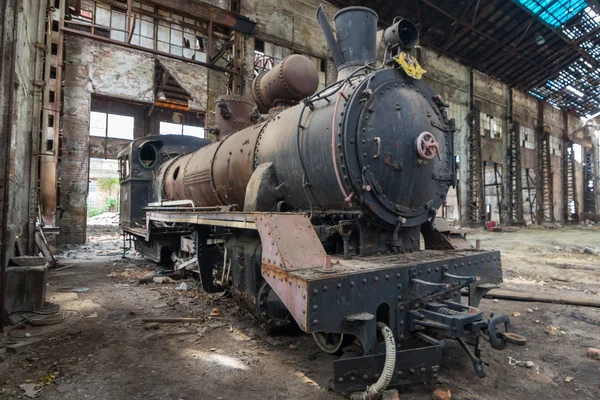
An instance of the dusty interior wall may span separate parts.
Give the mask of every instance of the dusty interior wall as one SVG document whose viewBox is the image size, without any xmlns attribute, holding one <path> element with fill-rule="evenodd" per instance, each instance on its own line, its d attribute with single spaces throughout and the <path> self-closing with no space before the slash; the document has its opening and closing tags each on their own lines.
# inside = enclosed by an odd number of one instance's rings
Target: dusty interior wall
<svg viewBox="0 0 600 400">
<path fill-rule="evenodd" d="M 522 132 L 532 132 L 528 135 L 534 135 L 538 123 L 537 114 L 537 100 L 517 90 L 513 90 L 513 120 L 519 123 L 521 127 L 528 128 Z M 524 142 L 532 141 L 533 137 L 528 137 L 526 138 L 520 134 L 519 136 L 521 140 L 521 165 L 522 169 L 528 168 L 533 169 L 537 169 L 536 160 L 536 152 L 535 148 L 531 149 L 526 146 Z M 534 140 L 532 146 L 530 143 L 529 147 L 535 146 Z"/>
<path fill-rule="evenodd" d="M 32 154 L 36 152 L 34 145 L 39 143 L 39 118 L 33 113 L 40 108 L 34 104 L 35 92 L 42 90 L 33 83 L 41 77 L 36 77 L 36 67 L 41 61 L 36 45 L 43 33 L 44 21 L 40 16 L 44 9 L 37 0 L 20 0 L 3 2 L 1 19 L 3 26 L 1 31 L 3 64 L 0 70 L 1 81 L 0 90 L 0 147 L 1 151 L 0 172 L 0 193 L 4 193 L 5 185 L 8 185 L 8 197 L 4 198 L 0 194 L 0 211 L 4 206 L 3 202 L 8 202 L 7 219 L 0 221 L 2 231 L 9 225 L 16 234 L 19 251 L 25 254 L 29 253 L 33 246 L 29 246 L 33 226 L 30 222 L 30 202 L 35 207 L 35 198 L 31 198 L 31 177 L 37 173 L 32 170 Z M 9 150 L 8 157 L 5 157 L 5 150 Z M 3 179 L 8 174 L 8 183 Z"/>
<path fill-rule="evenodd" d="M 204 112 L 207 108 L 207 75 L 206 68 L 189 63 L 176 61 L 144 52 L 74 36 L 66 36 L 66 50 L 63 131 L 63 154 L 61 164 L 61 195 L 60 203 L 62 208 L 61 233 L 58 238 L 58 244 L 77 243 L 85 243 L 87 210 L 86 201 L 88 179 L 88 165 L 90 150 L 94 156 L 114 158 L 124 143 L 116 139 L 89 138 L 89 117 L 91 109 L 92 95 L 150 104 L 154 102 L 154 71 L 157 58 L 194 100 L 189 103 L 190 109 Z"/>
<path fill-rule="evenodd" d="M 562 155 L 564 143 L 565 132 L 564 113 L 560 110 L 553 107 L 550 104 L 544 103 L 544 123 L 545 129 L 549 129 L 550 137 L 550 154 L 552 181 L 553 218 L 555 221 L 563 221 L 564 199 L 563 195 L 564 191 L 563 182 L 563 162 Z"/>
<path fill-rule="evenodd" d="M 449 118 L 454 118 L 456 123 L 456 130 L 454 148 L 455 153 L 460 159 L 458 175 L 458 189 L 451 188 L 447 196 L 448 218 L 452 220 L 458 220 L 467 215 L 466 202 L 458 200 L 460 196 L 466 196 L 467 185 L 466 187 L 468 151 L 467 139 L 468 135 L 468 115 L 470 110 L 469 99 L 469 83 L 470 70 L 465 66 L 444 57 L 438 57 L 436 53 L 425 49 L 421 49 L 421 62 L 424 68 L 428 71 L 424 78 L 443 98 L 449 106 L 447 111 Z"/>
<path fill-rule="evenodd" d="M 307 54 L 328 59 L 327 64 L 327 75 L 326 80 L 328 84 L 334 82 L 337 72 L 332 61 L 319 25 L 316 16 L 319 5 L 323 5 L 325 11 L 330 21 L 339 9 L 331 4 L 317 0 L 307 0 L 299 1 L 287 0 L 283 1 L 275 0 L 247 0 L 241 2 L 241 14 L 256 22 L 256 37 L 291 49 L 296 52 Z"/>
<path fill-rule="evenodd" d="M 533 200 L 536 194 L 534 189 L 529 193 L 526 191 L 527 183 L 526 169 L 529 169 L 530 185 L 534 188 L 537 169 L 537 144 L 535 140 L 535 131 L 537 127 L 538 106 L 537 99 L 517 90 L 513 90 L 512 103 L 512 117 L 508 111 L 510 92 L 508 85 L 474 70 L 474 101 L 483 113 L 493 116 L 502 127 L 502 137 L 492 138 L 486 135 L 482 137 L 482 160 L 500 164 L 502 176 L 504 177 L 507 165 L 508 131 L 508 124 L 511 118 L 522 126 L 530 129 L 528 144 L 521 140 L 521 159 L 523 190 L 523 210 L 527 221 L 531 224 L 529 197 Z M 420 49 L 420 61 L 427 73 L 424 78 L 435 90 L 439 92 L 450 106 L 448 114 L 456 120 L 457 130 L 455 137 L 455 151 L 462 161 L 459 167 L 459 183 L 458 194 L 461 223 L 466 224 L 466 185 L 468 152 L 467 139 L 468 135 L 467 118 L 469 111 L 469 79 L 470 69 L 446 57 L 438 57 L 437 53 L 426 49 Z M 555 155 L 551 155 L 554 209 L 554 216 L 557 221 L 562 221 L 564 209 L 562 175 L 562 162 L 559 146 L 564 130 L 564 113 L 546 104 L 544 108 L 544 123 L 550 126 L 552 136 L 555 137 L 553 147 Z M 583 169 L 580 163 L 576 168 L 577 195 L 578 203 L 583 204 L 583 188 L 580 183 L 583 179 Z M 582 123 L 576 114 L 568 114 L 569 132 L 576 130 Z M 492 168 L 487 170 L 486 179 L 487 184 L 494 180 L 493 164 L 489 164 Z M 491 202 L 496 204 L 495 196 L 491 194 L 492 188 L 487 188 L 486 204 Z M 508 212 L 507 196 L 500 193 L 504 200 L 501 212 Z M 449 204 L 452 200 L 452 191 L 448 198 Z M 504 181 L 505 194 L 508 182 Z"/>
</svg>

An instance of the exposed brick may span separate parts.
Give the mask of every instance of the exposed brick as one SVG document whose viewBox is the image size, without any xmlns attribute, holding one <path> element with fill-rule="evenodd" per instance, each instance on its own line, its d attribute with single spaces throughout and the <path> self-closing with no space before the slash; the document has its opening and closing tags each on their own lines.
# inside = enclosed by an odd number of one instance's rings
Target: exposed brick
<svg viewBox="0 0 600 400">
<path fill-rule="evenodd" d="M 452 397 L 450 389 L 445 388 L 443 389 L 437 389 L 433 392 L 432 397 L 433 400 L 451 400 Z"/>
</svg>

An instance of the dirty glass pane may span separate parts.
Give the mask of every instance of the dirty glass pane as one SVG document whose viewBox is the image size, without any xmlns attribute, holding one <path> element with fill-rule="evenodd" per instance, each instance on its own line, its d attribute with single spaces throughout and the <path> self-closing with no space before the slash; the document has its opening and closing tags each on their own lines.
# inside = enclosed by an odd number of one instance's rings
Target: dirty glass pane
<svg viewBox="0 0 600 400">
<path fill-rule="evenodd" d="M 162 42 L 158 41 L 160 42 L 157 42 L 157 50 L 160 51 L 167 53 L 169 53 L 170 49 L 170 45 L 168 43 Z"/>
<path fill-rule="evenodd" d="M 180 46 L 171 45 L 170 48 L 170 53 L 175 55 L 182 56 L 183 54 L 183 48 Z"/>
<path fill-rule="evenodd" d="M 171 32 L 170 39 L 170 43 L 173 45 L 182 46 L 183 40 L 183 35 L 181 31 L 179 31 L 172 29 Z"/>
<path fill-rule="evenodd" d="M 198 51 L 196 51 L 195 58 L 196 61 L 205 62 L 206 62 L 206 53 Z"/>
<path fill-rule="evenodd" d="M 184 125 L 183 128 L 183 134 L 188 136 L 192 136 L 200 138 L 204 138 L 204 128 L 200 127 Z"/>
<path fill-rule="evenodd" d="M 182 133 L 182 125 L 161 121 L 160 124 L 160 134 L 163 135 L 181 135 Z"/>
<path fill-rule="evenodd" d="M 108 116 L 108 122 L 107 137 L 114 138 L 122 139 L 133 140 L 134 118 L 132 117 L 110 114 Z"/>
<path fill-rule="evenodd" d="M 90 114 L 90 136 L 94 136 L 105 137 L 106 135 L 106 113 L 94 112 L 93 110 Z"/>
<path fill-rule="evenodd" d="M 117 31 L 111 30 L 110 37 L 111 39 L 124 42 L 125 40 L 125 32 L 123 31 Z"/>
<path fill-rule="evenodd" d="M 111 10 L 111 25 L 109 25 L 113 28 L 124 30 L 126 29 L 126 19 L 125 14 L 118 12 L 113 10 L 112 12 Z"/>
<path fill-rule="evenodd" d="M 153 39 L 144 37 L 142 36 L 140 39 L 140 46 L 151 49 L 155 48 L 154 47 L 154 43 Z"/>
<path fill-rule="evenodd" d="M 131 39 L 130 44 L 139 46 L 140 44 L 140 36 L 138 35 L 133 35 Z"/>
<path fill-rule="evenodd" d="M 106 26 L 110 26 L 110 10 L 104 9 L 105 8 L 96 7 L 96 16 L 95 23 L 98 25 Z"/>
<path fill-rule="evenodd" d="M 159 41 L 168 42 L 169 42 L 170 38 L 170 29 L 167 27 L 166 27 L 159 25 L 157 35 Z"/>
<path fill-rule="evenodd" d="M 191 58 L 194 56 L 194 51 L 193 49 L 183 48 L 183 57 L 192 59 Z"/>
<path fill-rule="evenodd" d="M 141 35 L 145 37 L 152 38 L 154 37 L 154 24 L 151 22 L 149 22 L 142 20 L 140 24 L 141 34 Z"/>
</svg>

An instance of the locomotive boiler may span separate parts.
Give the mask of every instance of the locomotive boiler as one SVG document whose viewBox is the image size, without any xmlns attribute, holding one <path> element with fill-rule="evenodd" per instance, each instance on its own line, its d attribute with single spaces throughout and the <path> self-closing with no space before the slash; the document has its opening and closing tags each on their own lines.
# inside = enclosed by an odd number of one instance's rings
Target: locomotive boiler
<svg viewBox="0 0 600 400">
<path fill-rule="evenodd" d="M 525 339 L 511 332 L 508 316 L 486 318 L 478 307 L 483 295 L 503 281 L 499 252 L 473 250 L 464 237 L 436 216 L 451 186 L 456 184 L 454 148 L 455 122 L 447 117 L 445 101 L 420 79 L 423 72 L 412 52 L 418 42 L 418 30 L 412 22 L 400 18 L 387 30 L 377 33 L 377 13 L 361 6 L 341 9 L 334 17 L 335 35 L 321 8 L 317 15 L 338 71 L 338 81 L 317 93 L 318 73 L 310 60 L 300 55 L 289 56 L 273 69 L 257 76 L 252 85 L 252 100 L 237 96 L 221 96 L 216 103 L 216 141 L 165 135 L 137 139 L 121 153 L 121 227 L 134 238 L 137 251 L 158 262 L 176 261 L 175 267 L 197 271 L 204 292 L 229 291 L 240 304 L 273 329 L 295 326 L 312 335 L 322 351 L 344 355 L 334 363 L 335 389 L 344 393 L 366 389 L 365 397 L 382 391 L 386 386 L 436 379 L 441 363 L 441 338 L 455 338 L 465 350 L 480 378 L 487 373 L 478 353 L 480 337 L 500 351 L 509 343 L 522 344 Z M 468 294 L 466 304 L 460 300 L 463 288 Z"/>
</svg>

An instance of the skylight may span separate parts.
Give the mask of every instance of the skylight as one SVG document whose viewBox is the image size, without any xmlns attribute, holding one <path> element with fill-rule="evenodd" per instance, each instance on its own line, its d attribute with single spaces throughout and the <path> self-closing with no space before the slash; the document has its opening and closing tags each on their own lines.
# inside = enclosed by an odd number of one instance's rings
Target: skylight
<svg viewBox="0 0 600 400">
<path fill-rule="evenodd" d="M 559 28 L 581 11 L 588 7 L 588 5 L 585 0 L 513 0 L 516 2 L 553 28 Z"/>
</svg>

